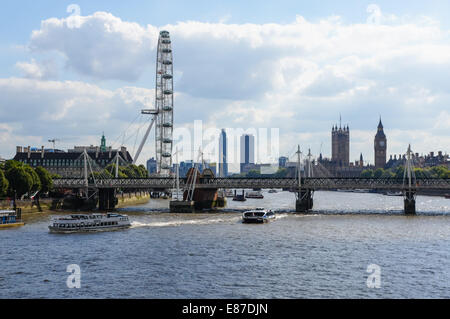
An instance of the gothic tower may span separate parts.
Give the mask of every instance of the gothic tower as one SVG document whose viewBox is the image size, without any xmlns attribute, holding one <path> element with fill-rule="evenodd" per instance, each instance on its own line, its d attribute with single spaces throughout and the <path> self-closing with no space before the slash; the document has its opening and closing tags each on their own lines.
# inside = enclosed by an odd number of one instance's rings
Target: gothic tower
<svg viewBox="0 0 450 319">
<path fill-rule="evenodd" d="M 341 123 L 338 129 L 337 125 L 332 127 L 332 161 L 338 166 L 343 166 L 345 167 L 349 166 L 349 126 L 341 128 Z"/>
<path fill-rule="evenodd" d="M 104 135 L 104 132 L 102 135 L 101 142 L 100 151 L 102 152 L 106 152 L 106 139 Z"/>
<path fill-rule="evenodd" d="M 383 130 L 383 126 L 381 120 L 381 116 L 380 119 L 377 132 L 375 136 L 374 143 L 375 168 L 384 168 L 386 164 L 386 158 L 387 140 Z"/>
</svg>

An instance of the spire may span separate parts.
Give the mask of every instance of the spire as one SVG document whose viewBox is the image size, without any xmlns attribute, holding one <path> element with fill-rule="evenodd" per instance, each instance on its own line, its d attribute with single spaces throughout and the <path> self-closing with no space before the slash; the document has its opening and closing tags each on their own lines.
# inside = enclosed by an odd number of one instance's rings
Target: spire
<svg viewBox="0 0 450 319">
<path fill-rule="evenodd" d="M 378 125 L 378 129 L 383 129 L 383 124 L 382 123 L 381 116 L 380 114 L 379 124 Z"/>
</svg>

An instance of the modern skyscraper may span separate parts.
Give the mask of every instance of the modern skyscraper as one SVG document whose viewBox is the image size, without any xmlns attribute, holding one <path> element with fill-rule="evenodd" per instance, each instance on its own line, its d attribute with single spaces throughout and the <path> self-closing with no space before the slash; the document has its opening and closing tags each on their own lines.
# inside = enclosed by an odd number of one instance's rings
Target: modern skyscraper
<svg viewBox="0 0 450 319">
<path fill-rule="evenodd" d="M 149 174 L 155 174 L 157 170 L 157 164 L 156 160 L 152 157 L 151 159 L 147 160 L 146 165 L 147 163 L 147 170 Z"/>
<path fill-rule="evenodd" d="M 254 141 L 255 139 L 253 135 L 249 134 L 245 134 L 240 137 L 240 160 L 241 172 L 243 171 L 243 167 L 248 164 L 254 164 L 255 162 L 255 148 Z"/>
<path fill-rule="evenodd" d="M 332 161 L 338 166 L 345 166 L 345 167 L 349 166 L 349 126 L 341 128 L 341 123 L 338 129 L 337 125 L 332 127 Z"/>
<path fill-rule="evenodd" d="M 383 128 L 382 122 L 380 116 L 380 120 L 378 126 L 377 132 L 375 136 L 374 143 L 375 168 L 384 168 L 386 164 L 386 159 L 387 141 Z"/>
<path fill-rule="evenodd" d="M 228 175 L 227 151 L 227 138 L 225 129 L 222 129 L 219 140 L 219 172 L 218 172 L 220 177 L 227 177 Z"/>
<path fill-rule="evenodd" d="M 288 157 L 282 156 L 280 157 L 279 158 L 279 168 L 285 168 L 288 161 L 289 161 Z"/>
</svg>

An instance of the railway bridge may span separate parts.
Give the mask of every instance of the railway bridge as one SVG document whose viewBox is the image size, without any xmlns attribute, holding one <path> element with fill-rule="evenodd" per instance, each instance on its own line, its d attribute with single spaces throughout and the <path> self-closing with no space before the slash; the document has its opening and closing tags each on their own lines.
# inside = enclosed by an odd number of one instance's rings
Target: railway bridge
<svg viewBox="0 0 450 319">
<path fill-rule="evenodd" d="M 340 178 L 336 177 L 322 178 L 313 177 L 289 178 L 270 178 L 266 177 L 246 178 L 201 177 L 196 179 L 196 183 L 192 184 L 188 178 L 179 178 L 177 182 L 180 189 L 207 189 L 211 190 L 226 189 L 251 189 L 255 188 L 266 189 L 280 188 L 288 189 L 296 194 L 296 212 L 305 212 L 313 208 L 313 192 L 319 190 L 356 190 L 354 189 L 401 191 L 404 196 L 405 214 L 415 214 L 415 196 L 419 190 L 439 190 L 450 191 L 450 179 L 428 178 L 415 178 L 412 184 L 405 183 L 405 179 L 391 178 Z M 116 189 L 143 189 L 151 191 L 163 191 L 175 188 L 176 180 L 170 177 L 152 177 L 148 178 L 114 178 L 97 180 L 78 178 L 63 178 L 54 180 L 54 188 L 77 189 L 89 188 L 97 190 L 99 194 L 99 207 L 107 209 L 115 208 L 112 200 Z"/>
</svg>

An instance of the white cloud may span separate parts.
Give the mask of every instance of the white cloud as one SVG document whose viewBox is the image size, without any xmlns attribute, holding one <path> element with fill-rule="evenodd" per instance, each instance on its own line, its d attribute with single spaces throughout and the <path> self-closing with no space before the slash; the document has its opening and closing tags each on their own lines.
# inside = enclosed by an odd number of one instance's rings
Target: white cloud
<svg viewBox="0 0 450 319">
<path fill-rule="evenodd" d="M 419 152 L 428 152 L 433 146 L 449 152 L 450 125 L 448 120 L 450 59 L 449 30 L 442 29 L 439 23 L 426 17 L 415 18 L 394 16 L 382 12 L 377 24 L 346 24 L 336 15 L 313 23 L 298 15 L 290 24 L 234 24 L 185 21 L 161 27 L 170 31 L 173 45 L 176 78 L 175 85 L 175 123 L 184 126 L 198 118 L 215 127 L 279 127 L 283 153 L 301 141 L 317 150 L 322 143 L 325 156 L 330 154 L 329 131 L 341 113 L 351 130 L 351 159 L 358 159 L 360 151 L 369 160 L 373 153 L 373 137 L 380 114 L 383 118 L 389 146 L 388 152 L 397 153 L 404 152 L 406 143 L 415 142 L 414 148 Z M 155 49 L 160 28 L 124 21 L 108 13 L 98 12 L 89 16 L 71 17 L 72 21 L 54 18 L 43 21 L 40 29 L 32 33 L 30 43 L 31 52 L 45 53 L 55 51 L 65 56 L 67 66 L 81 75 L 103 80 L 137 81 L 146 75 L 154 73 Z M 2 79 L 0 83 L 0 114 L 5 120 L 22 122 L 25 129 L 54 129 L 53 135 L 60 130 L 92 136 L 95 128 L 111 125 L 122 126 L 144 106 L 149 106 L 153 100 L 152 90 L 127 86 L 111 90 L 80 82 L 42 81 L 27 81 L 16 79 Z M 41 78 L 33 62 L 19 66 L 28 77 Z M 3 103 L 15 106 L 23 118 L 3 111 Z M 46 124 L 27 123 L 29 117 Z"/>
<path fill-rule="evenodd" d="M 108 138 L 108 143 L 112 143 L 129 125 L 141 109 L 146 107 L 145 103 L 147 99 L 153 97 L 153 90 L 130 87 L 125 87 L 115 90 L 103 89 L 97 86 L 81 82 L 69 81 L 64 82 L 56 81 L 45 81 L 30 79 L 9 78 L 0 80 L 0 129 L 0 137 L 2 141 L 2 149 L 12 156 L 16 145 L 28 145 L 33 142 L 39 145 L 48 145 L 47 140 L 55 137 L 61 140 L 65 148 L 71 147 L 75 144 L 85 145 L 91 143 L 97 144 L 103 130 Z M 135 123 L 128 131 L 135 133 L 142 123 Z M 127 146 L 133 147 L 134 140 L 128 136 Z M 24 136 L 34 136 L 34 138 L 24 144 Z M 125 138 L 120 138 L 114 146 L 118 147 Z M 91 140 L 96 135 L 96 141 Z"/>
<path fill-rule="evenodd" d="M 100 79 L 119 79 L 129 81 L 133 81 L 139 78 L 146 67 L 154 60 L 152 52 L 156 45 L 158 33 L 156 27 L 150 27 L 145 28 L 136 23 L 125 22 L 109 13 L 98 12 L 90 16 L 73 16 L 61 19 L 53 18 L 43 21 L 39 30 L 34 30 L 31 36 L 30 48 L 35 52 L 56 51 L 63 54 L 67 59 L 67 65 L 83 75 L 87 75 Z"/>
<path fill-rule="evenodd" d="M 16 67 L 23 73 L 24 77 L 28 78 L 37 79 L 46 79 L 53 78 L 57 76 L 57 67 L 53 61 L 47 60 L 41 62 L 37 62 L 34 58 L 29 62 L 17 62 Z"/>
</svg>

